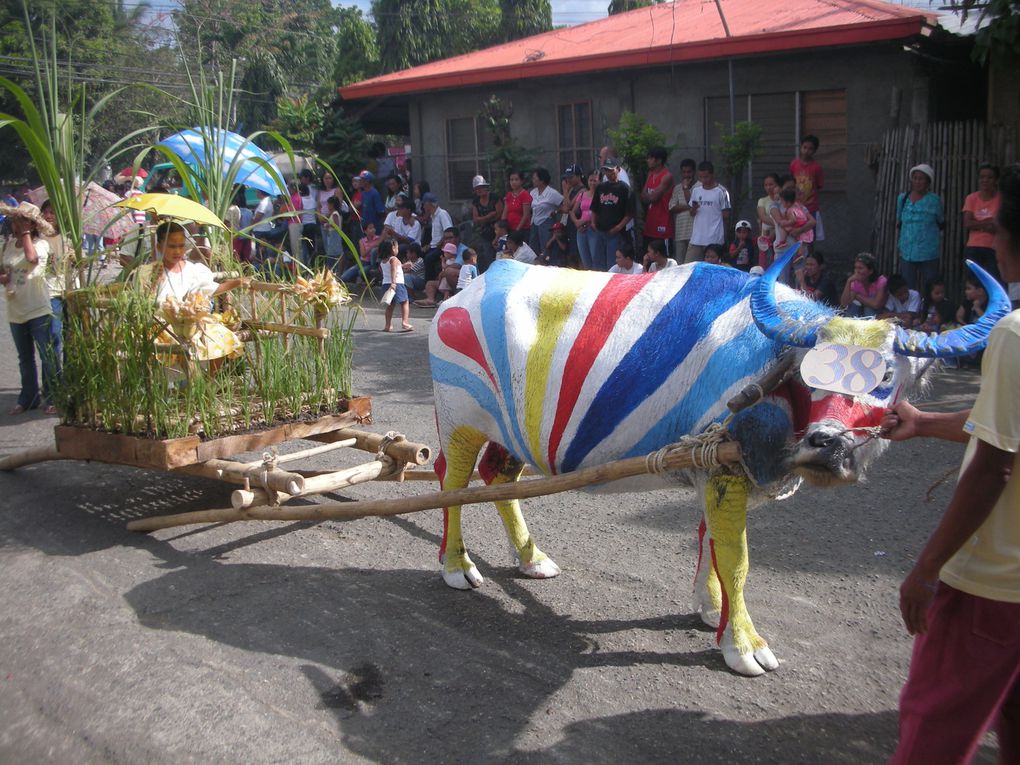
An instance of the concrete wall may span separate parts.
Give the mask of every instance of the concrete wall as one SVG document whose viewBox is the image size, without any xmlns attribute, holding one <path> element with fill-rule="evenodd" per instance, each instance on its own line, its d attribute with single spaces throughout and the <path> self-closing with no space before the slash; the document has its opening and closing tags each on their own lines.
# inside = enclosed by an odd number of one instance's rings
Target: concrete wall
<svg viewBox="0 0 1020 765">
<path fill-rule="evenodd" d="M 558 170 L 556 104 L 590 99 L 596 146 L 606 142 L 608 129 L 616 126 L 623 111 L 635 111 L 654 123 L 677 146 L 670 160 L 675 168 L 683 156 L 704 159 L 706 139 L 705 98 L 728 96 L 728 75 L 726 61 L 523 82 L 485 88 L 468 88 L 412 98 L 411 125 L 416 177 L 427 179 L 443 200 L 448 199 L 445 158 L 445 120 L 476 115 L 483 100 L 494 93 L 513 103 L 512 132 L 522 144 L 543 149 L 539 160 L 555 174 Z M 915 58 L 903 52 L 901 45 L 892 43 L 819 52 L 739 59 L 734 60 L 734 92 L 739 96 L 796 91 L 845 89 L 847 94 L 848 136 L 847 192 L 823 192 L 820 199 L 827 239 L 822 251 L 842 262 L 858 251 L 869 249 L 873 217 L 874 177 L 866 159 L 889 127 L 928 121 L 930 83 Z M 796 152 L 796 114 L 790 114 L 790 159 Z M 747 200 L 739 208 L 742 216 L 753 217 L 753 203 Z M 746 118 L 746 100 L 737 107 L 737 119 Z M 447 206 L 455 215 L 463 206 L 451 201 Z M 766 170 L 786 172 L 785 165 Z M 755 198 L 761 194 L 758 188 L 752 190 Z"/>
</svg>

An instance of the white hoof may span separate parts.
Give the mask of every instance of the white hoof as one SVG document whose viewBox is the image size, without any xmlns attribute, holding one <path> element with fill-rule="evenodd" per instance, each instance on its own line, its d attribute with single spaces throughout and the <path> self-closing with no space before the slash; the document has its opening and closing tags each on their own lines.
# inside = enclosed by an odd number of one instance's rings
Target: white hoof
<svg viewBox="0 0 1020 765">
<path fill-rule="evenodd" d="M 522 563 L 519 558 L 517 562 L 517 569 L 526 576 L 535 579 L 546 579 L 558 576 L 561 572 L 560 567 L 551 559 L 546 557 L 540 560 L 527 563 Z"/>
<path fill-rule="evenodd" d="M 449 587 L 460 590 L 468 590 L 480 587 L 485 582 L 483 578 L 475 567 L 473 566 L 465 570 L 459 570 L 451 572 L 443 570 L 443 577 L 445 582 Z"/>
<path fill-rule="evenodd" d="M 742 654 L 735 647 L 731 646 L 723 645 L 722 650 L 725 662 L 731 669 L 739 674 L 749 677 L 755 677 L 765 674 L 765 670 L 755 659 L 754 654 Z"/>
<path fill-rule="evenodd" d="M 767 671 L 778 669 L 779 663 L 770 648 L 766 646 L 754 652 L 754 657 L 758 664 Z"/>
</svg>

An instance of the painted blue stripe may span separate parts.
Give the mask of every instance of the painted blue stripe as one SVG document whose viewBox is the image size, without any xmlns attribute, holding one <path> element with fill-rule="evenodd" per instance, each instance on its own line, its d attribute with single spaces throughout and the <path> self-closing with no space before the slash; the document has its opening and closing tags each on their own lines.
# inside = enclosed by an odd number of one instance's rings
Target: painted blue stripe
<svg viewBox="0 0 1020 765">
<path fill-rule="evenodd" d="M 594 447 L 604 440 L 643 401 L 657 390 L 706 333 L 718 316 L 746 297 L 755 281 L 741 271 L 697 263 L 685 286 L 652 318 L 645 332 L 639 337 L 595 396 L 565 454 L 561 471 L 575 470 Z"/>
<path fill-rule="evenodd" d="M 462 389 L 487 413 L 492 417 L 499 426 L 504 444 L 508 443 L 508 435 L 500 405 L 494 393 L 486 382 L 478 376 L 467 369 L 457 364 L 443 360 L 434 355 L 430 355 L 430 361 L 433 379 L 435 383 Z"/>
<path fill-rule="evenodd" d="M 528 442 L 523 436 L 516 408 L 513 377 L 509 357 L 506 322 L 508 298 L 512 290 L 528 272 L 529 266 L 510 260 L 499 260 L 488 268 L 484 276 L 485 291 L 481 301 L 482 330 L 491 361 L 507 408 L 506 418 L 513 433 L 513 441 L 509 439 L 505 431 L 503 445 L 517 457 L 531 464 L 538 464 L 528 448 Z M 518 378 L 522 377 L 523 370 L 519 370 Z M 505 425 L 500 417 L 501 429 Z"/>
<path fill-rule="evenodd" d="M 671 410 L 648 431 L 625 455 L 629 457 L 646 454 L 691 433 L 696 424 L 714 407 L 722 407 L 715 419 L 723 418 L 727 412 L 721 397 L 736 381 L 745 379 L 749 381 L 758 375 L 766 364 L 778 354 L 780 346 L 766 338 L 753 323 L 722 347 L 716 350 L 691 387 Z"/>
</svg>

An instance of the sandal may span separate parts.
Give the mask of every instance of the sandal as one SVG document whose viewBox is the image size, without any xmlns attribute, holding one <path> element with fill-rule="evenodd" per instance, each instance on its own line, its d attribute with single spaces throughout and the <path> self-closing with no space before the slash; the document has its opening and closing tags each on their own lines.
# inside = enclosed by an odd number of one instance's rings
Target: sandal
<svg viewBox="0 0 1020 765">
<path fill-rule="evenodd" d="M 53 405 L 48 405 L 44 411 L 44 414 L 48 416 L 53 416 L 58 414 L 57 406 Z"/>
<path fill-rule="evenodd" d="M 28 410 L 19 404 L 8 410 L 7 415 L 14 416 L 22 414 Z"/>
</svg>

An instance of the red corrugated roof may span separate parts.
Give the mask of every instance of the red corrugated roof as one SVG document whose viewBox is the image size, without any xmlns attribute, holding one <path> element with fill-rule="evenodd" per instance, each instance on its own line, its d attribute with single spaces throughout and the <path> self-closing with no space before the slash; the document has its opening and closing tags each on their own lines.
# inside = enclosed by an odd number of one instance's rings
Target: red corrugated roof
<svg viewBox="0 0 1020 765">
<path fill-rule="evenodd" d="M 719 0 L 730 31 L 727 37 L 715 0 L 682 0 L 650 6 L 578 26 L 561 29 L 359 82 L 339 89 L 346 100 L 422 92 L 530 78 L 695 61 L 789 50 L 909 38 L 936 22 L 935 14 L 875 0 Z"/>
</svg>

